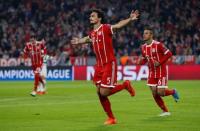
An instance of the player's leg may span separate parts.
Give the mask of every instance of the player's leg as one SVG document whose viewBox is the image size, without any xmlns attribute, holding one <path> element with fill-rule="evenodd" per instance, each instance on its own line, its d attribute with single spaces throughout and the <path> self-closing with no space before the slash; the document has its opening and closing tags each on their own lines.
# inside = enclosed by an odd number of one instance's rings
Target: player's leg
<svg viewBox="0 0 200 131">
<path fill-rule="evenodd" d="M 106 113 L 108 117 L 104 123 L 105 125 L 109 125 L 116 124 L 117 122 L 116 118 L 114 116 L 112 111 L 111 104 L 108 98 L 109 95 L 111 90 L 108 88 L 103 88 L 103 90 L 100 86 L 98 89 L 98 93 L 100 101 L 104 109 L 104 110 Z"/>
<path fill-rule="evenodd" d="M 40 81 L 42 85 L 40 90 L 42 93 L 43 95 L 45 93 L 46 89 L 46 77 L 43 75 L 40 76 Z"/>
<path fill-rule="evenodd" d="M 39 82 L 37 89 L 37 94 L 40 94 L 42 86 L 43 86 L 41 82 Z"/>
<path fill-rule="evenodd" d="M 164 102 L 164 101 L 161 96 L 157 94 L 157 87 L 153 86 L 150 87 L 150 88 L 152 92 L 153 97 L 155 101 L 160 108 L 163 112 L 169 112 L 169 111 Z"/>
<path fill-rule="evenodd" d="M 172 95 L 175 101 L 177 102 L 179 100 L 179 96 L 177 90 L 175 89 L 169 89 L 167 85 L 167 81 L 166 77 L 163 77 L 159 79 L 158 82 L 158 88 L 157 93 L 161 96 L 168 96 Z"/>
<path fill-rule="evenodd" d="M 41 77 L 43 82 L 43 90 L 45 93 L 46 89 L 46 84 L 47 70 L 47 65 L 45 64 L 43 64 L 42 68 L 42 72 L 41 75 L 42 73 Z"/>
<path fill-rule="evenodd" d="M 38 90 L 41 90 L 37 93 L 40 94 L 42 94 L 40 95 L 45 94 L 46 88 L 46 76 L 47 72 L 46 65 L 43 65 L 41 70 L 39 79 L 41 86 L 40 84 L 40 89 Z"/>
<path fill-rule="evenodd" d="M 116 122 L 116 120 L 114 116 L 111 108 L 111 104 L 107 96 L 102 96 L 100 93 L 100 87 L 97 87 L 97 93 L 99 97 L 99 99 L 104 110 L 108 117 L 108 118 L 105 122 L 104 124 L 115 124 Z"/>
<path fill-rule="evenodd" d="M 103 72 L 102 73 L 102 68 L 100 67 L 95 67 L 95 72 L 94 76 L 93 81 L 97 88 L 97 94 L 99 98 L 101 104 L 104 110 L 108 117 L 108 118 L 105 122 L 104 124 L 115 124 L 116 122 L 116 120 L 113 114 L 111 109 L 111 105 L 109 100 L 107 96 L 105 96 L 101 95 L 100 90 L 101 81 Z"/>
<path fill-rule="evenodd" d="M 36 96 L 37 88 L 39 84 L 39 73 L 36 71 L 34 71 L 34 87 L 32 92 L 31 93 L 32 96 Z"/>
<path fill-rule="evenodd" d="M 162 98 L 157 92 L 157 79 L 155 78 L 148 78 L 147 84 L 150 88 L 154 99 L 156 103 L 160 108 L 163 112 L 168 112 L 168 109 L 165 104 Z"/>
</svg>

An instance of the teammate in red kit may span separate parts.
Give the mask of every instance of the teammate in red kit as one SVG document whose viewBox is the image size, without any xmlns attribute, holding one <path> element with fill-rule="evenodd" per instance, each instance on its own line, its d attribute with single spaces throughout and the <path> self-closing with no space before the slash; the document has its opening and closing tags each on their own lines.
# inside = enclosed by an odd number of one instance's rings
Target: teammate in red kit
<svg viewBox="0 0 200 131">
<path fill-rule="evenodd" d="M 162 43 L 155 40 L 153 40 L 153 31 L 150 27 L 146 27 L 144 30 L 143 37 L 144 43 L 141 48 L 142 50 L 142 57 L 139 62 L 139 64 L 143 64 L 147 63 L 149 68 L 149 75 L 148 77 L 147 84 L 150 88 L 152 92 L 152 94 L 157 104 L 162 110 L 163 112 L 159 115 L 162 116 L 166 116 L 170 115 L 170 113 L 163 100 L 162 97 L 172 95 L 176 102 L 179 100 L 179 97 L 177 92 L 176 89 L 169 89 L 167 85 L 168 78 L 167 71 L 166 63 L 167 61 L 172 55 L 171 51 L 165 47 Z"/>
<path fill-rule="evenodd" d="M 97 9 L 95 9 L 91 11 L 90 18 L 89 17 L 90 22 L 93 26 L 93 31 L 92 29 L 88 36 L 81 38 L 73 38 L 71 41 L 72 44 L 75 44 L 92 43 L 93 50 L 96 56 L 96 60 L 95 71 L 93 81 L 97 88 L 97 93 L 99 97 L 99 99 L 104 110 L 107 114 L 108 118 L 104 123 L 105 125 L 116 124 L 116 119 L 113 114 L 111 109 L 111 105 L 109 100 L 108 97 L 124 89 L 125 89 L 129 92 L 131 96 L 135 96 L 135 92 L 129 80 L 125 81 L 124 80 L 123 84 L 117 84 L 117 66 L 116 59 L 114 55 L 114 51 L 112 43 L 112 35 L 115 30 L 125 26 L 126 25 L 132 21 L 137 20 L 139 15 L 139 11 L 131 12 L 131 13 L 129 18 L 125 19 L 114 25 L 106 24 L 105 23 L 104 15 L 102 11 Z"/>
<path fill-rule="evenodd" d="M 30 42 L 27 42 L 24 49 L 24 57 L 25 59 L 29 57 L 30 58 L 31 58 L 32 67 L 34 74 L 34 87 L 32 92 L 31 93 L 32 96 L 36 96 L 37 90 L 37 89 L 39 82 L 44 83 L 40 75 L 41 70 L 42 68 L 43 60 L 43 56 L 47 53 L 46 49 L 45 42 L 44 40 L 40 41 L 38 41 L 35 39 L 35 35 L 36 34 L 32 33 L 31 34 Z"/>
</svg>

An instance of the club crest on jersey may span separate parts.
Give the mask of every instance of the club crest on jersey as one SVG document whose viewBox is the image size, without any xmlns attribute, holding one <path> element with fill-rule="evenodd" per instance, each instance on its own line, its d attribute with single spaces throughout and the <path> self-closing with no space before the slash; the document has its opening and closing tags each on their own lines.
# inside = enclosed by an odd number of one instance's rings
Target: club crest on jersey
<svg viewBox="0 0 200 131">
<path fill-rule="evenodd" d="M 153 49 L 152 47 L 152 52 L 156 52 L 154 47 Z"/>
<path fill-rule="evenodd" d="M 102 31 L 101 33 L 99 30 L 98 35 L 102 35 Z"/>
</svg>

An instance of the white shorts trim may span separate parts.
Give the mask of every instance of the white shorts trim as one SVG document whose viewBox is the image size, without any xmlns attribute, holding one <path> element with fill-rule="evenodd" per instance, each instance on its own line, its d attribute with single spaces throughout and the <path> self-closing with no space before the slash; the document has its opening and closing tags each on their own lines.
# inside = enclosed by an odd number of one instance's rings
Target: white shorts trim
<svg viewBox="0 0 200 131">
<path fill-rule="evenodd" d="M 157 86 L 157 88 L 168 88 L 168 86 Z"/>
<path fill-rule="evenodd" d="M 112 85 L 109 85 L 101 84 L 102 87 L 107 87 L 114 88 L 116 86 Z"/>
<path fill-rule="evenodd" d="M 154 86 L 154 87 L 158 85 L 156 84 L 147 84 L 147 86 Z"/>
</svg>

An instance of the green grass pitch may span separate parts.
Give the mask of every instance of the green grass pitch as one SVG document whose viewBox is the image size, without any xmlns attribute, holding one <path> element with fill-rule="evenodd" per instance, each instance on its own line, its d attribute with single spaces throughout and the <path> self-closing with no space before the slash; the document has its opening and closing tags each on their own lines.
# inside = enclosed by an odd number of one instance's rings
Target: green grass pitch
<svg viewBox="0 0 200 131">
<path fill-rule="evenodd" d="M 181 99 L 179 103 L 175 103 L 171 96 L 164 98 L 167 105 L 172 115 L 168 117 L 159 117 L 157 116 L 161 111 L 154 102 L 149 89 L 146 85 L 146 81 L 133 82 L 137 92 L 136 97 L 131 97 L 125 90 L 110 97 L 113 111 L 118 121 L 118 124 L 111 126 L 104 126 L 103 123 L 106 118 L 106 116 L 98 100 L 95 87 L 93 86 L 91 82 L 82 81 L 48 82 L 48 94 L 42 96 L 32 97 L 29 94 L 32 88 L 33 82 L 29 81 L 27 82 L 0 82 L 0 131 L 200 131 L 200 81 L 169 81 L 169 87 L 171 88 L 175 87 L 179 92 Z"/>
</svg>

